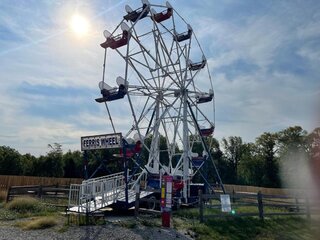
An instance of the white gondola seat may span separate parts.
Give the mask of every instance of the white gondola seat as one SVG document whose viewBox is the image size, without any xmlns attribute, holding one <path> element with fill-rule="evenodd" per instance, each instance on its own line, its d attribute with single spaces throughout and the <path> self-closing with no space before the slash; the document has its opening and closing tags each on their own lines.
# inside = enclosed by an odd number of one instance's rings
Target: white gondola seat
<svg viewBox="0 0 320 240">
<path fill-rule="evenodd" d="M 211 88 L 209 91 L 209 94 L 205 93 L 206 94 L 201 94 L 197 96 L 196 97 L 196 102 L 199 104 L 208 102 L 212 101 L 212 100 L 214 96 L 213 90 Z"/>
<path fill-rule="evenodd" d="M 213 124 L 209 127 L 211 128 L 204 128 L 200 129 L 201 135 L 205 137 L 212 135 L 214 131 L 214 127 L 215 128 Z"/>
<path fill-rule="evenodd" d="M 146 0 L 142 0 L 143 5 L 142 7 L 135 10 L 133 10 L 129 7 L 131 6 L 126 5 L 125 8 L 127 12 L 127 16 L 126 14 L 123 18 L 128 21 L 136 22 L 138 19 L 142 19 L 146 17 L 148 14 L 150 10 L 150 5 L 148 1 Z"/>
<path fill-rule="evenodd" d="M 127 91 L 127 84 L 125 84 L 125 80 L 121 77 L 118 77 L 117 80 L 118 87 L 114 87 L 114 88 L 111 87 L 107 84 L 103 82 L 101 82 L 100 81 L 99 86 L 101 90 L 101 93 L 103 97 L 95 99 L 95 101 L 100 103 L 104 102 L 117 100 L 122 98 L 126 95 Z"/>
<path fill-rule="evenodd" d="M 106 41 L 100 44 L 101 47 L 106 48 L 111 47 L 109 48 L 116 49 L 123 46 L 127 44 L 130 39 L 131 35 L 128 25 L 124 23 L 121 24 L 122 34 L 115 36 L 111 36 L 111 34 L 109 31 L 105 30 L 104 33 L 105 38 L 106 36 Z"/>
<path fill-rule="evenodd" d="M 166 3 L 167 9 L 168 10 L 165 10 L 159 13 L 156 13 L 154 9 L 151 9 L 152 17 L 152 19 L 158 23 L 159 23 L 168 19 L 172 16 L 173 12 L 173 9 L 169 2 Z"/>
<path fill-rule="evenodd" d="M 180 42 L 184 41 L 188 39 L 190 39 L 190 38 L 192 34 L 192 29 L 190 25 L 188 23 L 188 31 L 183 33 L 177 34 L 174 35 L 174 40 L 178 42 Z"/>
<path fill-rule="evenodd" d="M 204 55 L 202 57 L 202 61 L 200 62 L 194 63 L 193 64 L 191 60 L 189 60 L 189 70 L 194 71 L 204 68 L 207 62 L 207 61 Z"/>
</svg>

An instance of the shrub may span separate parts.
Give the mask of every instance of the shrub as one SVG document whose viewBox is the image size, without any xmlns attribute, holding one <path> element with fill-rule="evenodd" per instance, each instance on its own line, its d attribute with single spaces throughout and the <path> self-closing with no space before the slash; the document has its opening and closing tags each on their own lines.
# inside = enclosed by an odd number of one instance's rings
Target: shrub
<svg viewBox="0 0 320 240">
<path fill-rule="evenodd" d="M 35 212 L 39 210 L 40 206 L 40 202 L 36 199 L 29 197 L 24 197 L 22 198 L 16 198 L 14 199 L 10 202 L 6 204 L 6 208 L 9 210 L 18 212 L 19 213 Z"/>
</svg>

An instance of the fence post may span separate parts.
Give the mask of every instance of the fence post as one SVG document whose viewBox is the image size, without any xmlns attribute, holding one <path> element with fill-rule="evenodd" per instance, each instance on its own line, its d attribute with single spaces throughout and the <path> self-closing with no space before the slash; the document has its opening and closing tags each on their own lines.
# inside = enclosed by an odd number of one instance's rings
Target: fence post
<svg viewBox="0 0 320 240">
<path fill-rule="evenodd" d="M 232 196 L 232 202 L 235 203 L 235 191 L 233 187 Z"/>
<path fill-rule="evenodd" d="M 295 199 L 296 207 L 296 211 L 299 212 L 300 212 L 299 201 L 298 197 L 296 195 Z"/>
<path fill-rule="evenodd" d="M 135 209 L 134 213 L 136 218 L 139 216 L 139 212 L 140 198 L 140 184 L 137 184 L 136 186 L 135 193 L 136 191 L 135 200 Z"/>
<path fill-rule="evenodd" d="M 312 219 L 311 218 L 310 207 L 309 199 L 307 195 L 305 200 L 306 208 L 306 215 L 308 220 Z"/>
<path fill-rule="evenodd" d="M 203 213 L 203 206 L 204 208 L 203 203 L 203 199 L 202 190 L 200 189 L 198 193 L 199 195 L 199 209 L 200 219 L 200 223 L 203 223 L 204 222 Z"/>
<path fill-rule="evenodd" d="M 59 183 L 56 183 L 55 188 L 56 188 L 55 191 L 55 196 L 57 196 L 57 191 L 59 187 Z"/>
<path fill-rule="evenodd" d="M 257 194 L 258 208 L 259 212 L 259 216 L 261 220 L 265 220 L 264 219 L 263 204 L 261 191 L 260 190 Z"/>
<path fill-rule="evenodd" d="M 7 191 L 6 202 L 9 202 L 10 194 L 11 190 L 11 186 L 10 186 Z"/>
<path fill-rule="evenodd" d="M 42 194 L 42 185 L 39 185 L 38 193 L 38 197 L 41 198 Z"/>
</svg>

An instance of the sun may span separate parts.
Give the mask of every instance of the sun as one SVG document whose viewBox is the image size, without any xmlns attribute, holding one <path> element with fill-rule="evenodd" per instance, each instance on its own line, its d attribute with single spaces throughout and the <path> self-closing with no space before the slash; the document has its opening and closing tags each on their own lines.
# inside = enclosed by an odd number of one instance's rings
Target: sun
<svg viewBox="0 0 320 240">
<path fill-rule="evenodd" d="M 89 27 L 89 23 L 86 18 L 83 17 L 83 16 L 76 14 L 74 14 L 71 19 L 70 24 L 70 26 L 73 32 L 77 34 L 78 36 L 82 36 L 88 33 Z"/>
</svg>

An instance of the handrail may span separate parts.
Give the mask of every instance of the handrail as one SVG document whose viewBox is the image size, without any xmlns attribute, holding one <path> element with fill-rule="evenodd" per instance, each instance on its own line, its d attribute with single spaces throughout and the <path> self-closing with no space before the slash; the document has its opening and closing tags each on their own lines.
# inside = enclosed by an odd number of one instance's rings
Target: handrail
<svg viewBox="0 0 320 240">
<path fill-rule="evenodd" d="M 123 176 L 124 172 L 122 172 L 124 171 L 120 172 L 104 176 L 95 178 L 91 178 L 83 181 L 82 183 L 89 182 L 97 181 L 105 179 L 108 179 L 119 176 L 119 175 Z"/>
<path fill-rule="evenodd" d="M 124 177 L 124 172 L 117 173 L 105 176 L 86 180 L 81 183 L 83 184 L 74 185 L 74 184 L 70 186 L 69 199 L 69 211 L 86 212 L 90 212 L 95 211 L 101 208 L 106 206 L 117 202 L 117 200 L 122 199 L 125 189 L 126 185 Z M 128 184 L 128 188 L 130 191 L 134 190 L 136 186 L 145 175 L 146 174 L 134 174 L 131 181 Z"/>
</svg>

